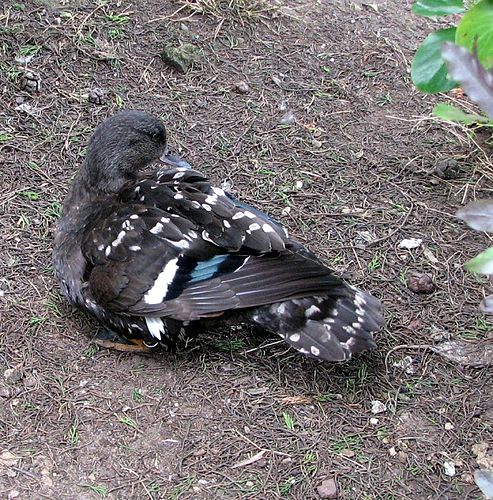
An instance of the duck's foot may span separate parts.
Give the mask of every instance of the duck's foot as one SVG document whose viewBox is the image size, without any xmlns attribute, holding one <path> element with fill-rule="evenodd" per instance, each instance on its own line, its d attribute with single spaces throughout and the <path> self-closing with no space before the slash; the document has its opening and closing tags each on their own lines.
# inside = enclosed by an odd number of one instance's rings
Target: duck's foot
<svg viewBox="0 0 493 500">
<path fill-rule="evenodd" d="M 102 329 L 95 335 L 94 342 L 99 346 L 123 352 L 146 353 L 152 353 L 158 345 L 158 343 L 154 344 L 148 344 L 142 339 L 128 339 L 109 329 Z"/>
</svg>

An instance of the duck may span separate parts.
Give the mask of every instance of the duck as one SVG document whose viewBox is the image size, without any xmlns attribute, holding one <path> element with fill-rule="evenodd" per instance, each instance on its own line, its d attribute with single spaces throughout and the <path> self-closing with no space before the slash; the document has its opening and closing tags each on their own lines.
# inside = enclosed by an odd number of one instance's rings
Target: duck
<svg viewBox="0 0 493 500">
<path fill-rule="evenodd" d="M 53 251 L 54 274 L 66 299 L 99 322 L 101 327 L 95 338 L 96 344 L 124 351 L 147 352 L 156 348 L 173 349 L 184 330 L 192 325 L 207 325 L 208 320 L 223 321 L 227 324 L 248 323 L 279 336 L 302 355 L 330 362 L 349 360 L 353 354 L 376 348 L 374 334 L 383 326 L 383 307 L 376 297 L 349 284 L 300 243 L 289 237 L 285 228 L 262 211 L 240 201 L 219 187 L 168 148 L 166 128 L 159 119 L 144 111 L 126 110 L 109 117 L 96 128 L 88 143 L 86 156 L 72 182 L 55 233 Z"/>
</svg>

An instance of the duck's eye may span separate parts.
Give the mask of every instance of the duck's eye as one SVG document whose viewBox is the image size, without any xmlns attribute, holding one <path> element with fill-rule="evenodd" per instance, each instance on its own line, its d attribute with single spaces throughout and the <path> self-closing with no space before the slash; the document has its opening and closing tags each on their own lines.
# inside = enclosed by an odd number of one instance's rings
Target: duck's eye
<svg viewBox="0 0 493 500">
<path fill-rule="evenodd" d="M 156 142 L 165 142 L 166 139 L 164 138 L 166 137 L 164 131 L 160 130 L 159 130 L 152 132 L 150 135 L 151 139 Z"/>
</svg>

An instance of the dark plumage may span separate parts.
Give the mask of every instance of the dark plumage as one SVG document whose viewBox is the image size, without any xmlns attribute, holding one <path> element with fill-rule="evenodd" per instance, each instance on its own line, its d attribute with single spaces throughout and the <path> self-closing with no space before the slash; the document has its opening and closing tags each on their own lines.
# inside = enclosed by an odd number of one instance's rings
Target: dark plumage
<svg viewBox="0 0 493 500">
<path fill-rule="evenodd" d="M 249 321 L 278 334 L 303 354 L 331 361 L 347 360 L 352 354 L 375 346 L 371 332 L 378 330 L 383 322 L 381 304 L 377 299 L 347 284 L 298 243 L 290 239 L 282 226 L 254 208 L 244 205 L 211 184 L 204 175 L 190 168 L 186 162 L 166 153 L 166 132 L 160 121 L 143 112 L 125 110 L 108 119 L 97 128 L 89 143 L 86 159 L 75 179 L 70 193 L 64 203 L 63 214 L 57 229 L 53 256 L 55 272 L 65 295 L 70 301 L 91 314 L 103 325 L 131 342 L 145 341 L 147 345 L 172 346 L 180 327 L 196 320 L 227 315 L 229 322 L 235 310 L 239 321 Z M 172 165 L 147 173 L 144 168 L 160 157 Z"/>
</svg>

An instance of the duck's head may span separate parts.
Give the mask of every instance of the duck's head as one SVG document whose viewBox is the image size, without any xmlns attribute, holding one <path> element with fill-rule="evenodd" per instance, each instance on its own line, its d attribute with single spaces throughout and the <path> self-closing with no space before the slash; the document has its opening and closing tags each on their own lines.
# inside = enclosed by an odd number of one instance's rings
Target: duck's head
<svg viewBox="0 0 493 500">
<path fill-rule="evenodd" d="M 127 182 L 135 179 L 138 173 L 151 163 L 166 153 L 166 130 L 161 121 L 145 112 L 132 110 L 119 112 L 106 120 L 97 127 L 89 142 L 85 161 L 81 171 L 82 178 L 87 186 L 92 190 L 104 193 L 115 193 Z"/>
</svg>

